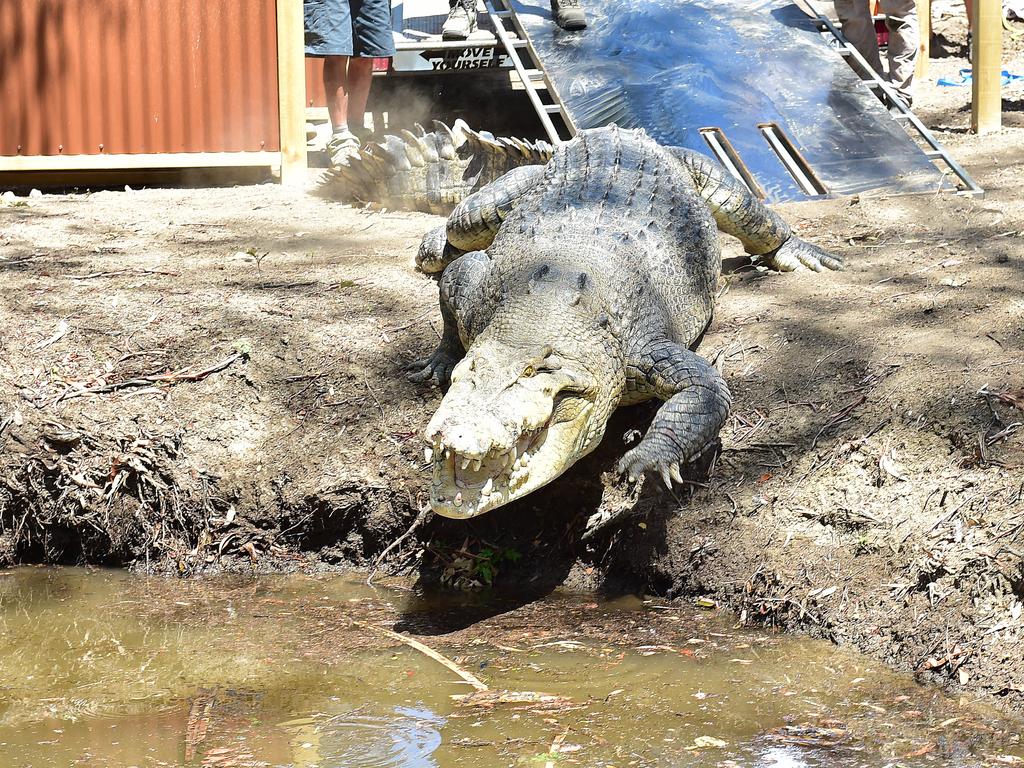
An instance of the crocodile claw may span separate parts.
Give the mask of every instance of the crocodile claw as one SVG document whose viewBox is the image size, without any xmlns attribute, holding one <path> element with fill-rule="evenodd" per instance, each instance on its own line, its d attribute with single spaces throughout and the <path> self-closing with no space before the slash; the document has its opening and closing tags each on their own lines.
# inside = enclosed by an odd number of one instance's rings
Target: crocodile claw
<svg viewBox="0 0 1024 768">
<path fill-rule="evenodd" d="M 416 383 L 422 383 L 430 381 L 436 384 L 444 392 L 450 387 L 452 371 L 460 359 L 456 356 L 451 354 L 446 351 L 439 349 L 428 358 L 417 360 L 407 364 L 402 368 L 408 373 L 407 380 Z"/>
<path fill-rule="evenodd" d="M 627 452 L 618 463 L 617 470 L 620 474 L 628 477 L 629 481 L 634 482 L 645 473 L 649 472 L 658 474 L 667 488 L 671 490 L 673 482 L 681 485 L 685 482 L 681 472 L 682 465 L 694 462 L 704 455 L 716 443 L 712 441 L 690 456 L 666 455 L 655 447 L 642 443 L 635 448 Z"/>
<path fill-rule="evenodd" d="M 842 259 L 829 253 L 818 246 L 803 240 L 795 236 L 791 236 L 775 251 L 756 257 L 756 262 L 782 272 L 795 271 L 803 269 L 809 269 L 816 272 L 830 271 L 842 271 L 845 267 Z"/>
</svg>

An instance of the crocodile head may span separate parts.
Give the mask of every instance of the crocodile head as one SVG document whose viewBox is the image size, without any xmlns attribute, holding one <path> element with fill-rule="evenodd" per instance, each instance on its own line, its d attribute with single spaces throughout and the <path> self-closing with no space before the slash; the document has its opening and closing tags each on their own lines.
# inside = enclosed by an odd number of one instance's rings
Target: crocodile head
<svg viewBox="0 0 1024 768">
<path fill-rule="evenodd" d="M 580 458 L 594 449 L 602 438 L 607 420 L 618 398 L 618 389 L 612 385 L 609 368 L 580 353 L 578 337 L 571 346 L 576 354 L 568 354 L 555 347 L 528 342 L 511 345 L 490 340 L 473 345 L 453 371 L 451 386 L 425 431 L 427 459 L 433 462 L 431 506 L 439 515 L 454 518 L 471 518 L 519 498 L 554 480 Z"/>
</svg>

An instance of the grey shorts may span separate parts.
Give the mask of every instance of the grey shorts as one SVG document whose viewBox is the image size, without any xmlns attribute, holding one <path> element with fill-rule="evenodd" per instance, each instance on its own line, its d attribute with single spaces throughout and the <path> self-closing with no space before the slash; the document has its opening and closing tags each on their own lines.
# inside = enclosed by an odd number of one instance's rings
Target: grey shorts
<svg viewBox="0 0 1024 768">
<path fill-rule="evenodd" d="M 327 56 L 392 57 L 395 53 L 391 23 L 391 13 L 390 0 L 304 0 L 306 56 L 319 57 Z"/>
</svg>

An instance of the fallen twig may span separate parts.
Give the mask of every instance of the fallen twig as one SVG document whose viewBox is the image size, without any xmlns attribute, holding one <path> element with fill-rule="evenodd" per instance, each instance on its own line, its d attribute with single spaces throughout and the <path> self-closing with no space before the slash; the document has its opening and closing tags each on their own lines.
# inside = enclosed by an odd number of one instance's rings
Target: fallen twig
<svg viewBox="0 0 1024 768">
<path fill-rule="evenodd" d="M 214 705 L 216 697 L 216 688 L 213 692 L 201 691 L 191 704 L 186 729 L 185 760 L 190 761 L 194 758 L 197 747 L 205 741 L 210 721 L 211 711 Z"/>
<path fill-rule="evenodd" d="M 218 363 L 196 372 L 190 372 L 188 367 L 179 370 L 171 373 L 145 376 L 95 387 L 81 389 L 67 390 L 49 404 L 54 405 L 62 401 L 88 395 L 103 394 L 120 390 L 134 388 L 150 386 L 154 384 L 164 384 L 171 385 L 183 382 L 198 382 L 212 374 L 225 369 L 240 359 L 244 359 L 248 356 L 241 352 L 236 352 Z"/>
<path fill-rule="evenodd" d="M 406 330 L 419 323 L 433 313 L 435 310 L 432 305 L 428 310 L 422 313 L 407 323 L 403 325 L 394 328 L 386 329 L 386 333 L 397 333 Z"/>
<path fill-rule="evenodd" d="M 378 632 L 394 639 L 418 651 L 441 664 L 456 674 L 478 691 L 489 691 L 488 686 L 470 673 L 464 670 L 454 662 L 428 646 L 414 639 L 388 629 L 372 624 L 356 620 L 352 621 L 357 625 Z"/>
<path fill-rule="evenodd" d="M 69 324 L 65 319 L 61 319 L 58 324 L 53 335 L 49 338 L 42 341 L 36 344 L 32 347 L 33 350 L 38 351 L 55 343 L 65 336 L 68 332 L 70 328 Z"/>
<path fill-rule="evenodd" d="M 433 517 L 433 510 L 428 506 L 424 506 L 406 532 L 399 537 L 385 548 L 377 557 L 374 561 L 366 581 L 367 585 L 372 585 L 372 582 L 378 568 L 388 554 L 399 546 L 404 541 L 419 527 Z"/>
<path fill-rule="evenodd" d="M 566 728 L 563 732 L 556 736 L 550 746 L 549 751 L 549 755 L 557 755 L 562 745 L 569 733 L 569 728 Z M 555 764 L 553 760 L 548 760 L 546 763 L 545 768 L 554 768 Z"/>
<path fill-rule="evenodd" d="M 162 270 L 136 269 L 122 269 L 113 271 L 99 272 L 78 276 L 72 276 L 72 280 L 83 280 L 94 279 L 118 276 L 126 274 L 150 274 L 174 276 L 179 276 L 178 272 Z"/>
<path fill-rule="evenodd" d="M 831 416 L 829 420 L 818 432 L 812 442 L 811 449 L 815 448 L 820 437 L 828 430 L 838 425 L 847 419 L 852 412 L 866 401 L 866 396 L 862 395 L 847 405 L 839 411 Z"/>
</svg>

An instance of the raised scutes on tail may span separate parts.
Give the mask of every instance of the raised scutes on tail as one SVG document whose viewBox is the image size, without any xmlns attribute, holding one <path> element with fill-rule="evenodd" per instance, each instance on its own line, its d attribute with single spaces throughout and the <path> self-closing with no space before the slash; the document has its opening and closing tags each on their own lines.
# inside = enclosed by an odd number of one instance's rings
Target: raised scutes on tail
<svg viewBox="0 0 1024 768">
<path fill-rule="evenodd" d="M 491 133 L 474 131 L 460 118 L 450 127 L 439 121 L 433 121 L 433 132 L 428 132 L 418 123 L 413 131 L 402 130 L 400 135 L 387 135 L 381 141 L 368 143 L 343 166 L 325 171 L 317 192 L 322 196 L 349 202 L 367 203 L 372 202 L 391 209 L 410 210 L 446 215 L 464 198 L 513 169 L 525 165 L 543 165 L 551 158 L 552 146 L 544 141 L 529 141 L 513 137 L 496 137 Z"/>
</svg>

